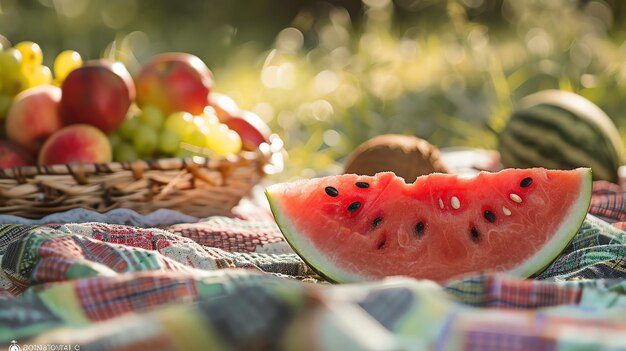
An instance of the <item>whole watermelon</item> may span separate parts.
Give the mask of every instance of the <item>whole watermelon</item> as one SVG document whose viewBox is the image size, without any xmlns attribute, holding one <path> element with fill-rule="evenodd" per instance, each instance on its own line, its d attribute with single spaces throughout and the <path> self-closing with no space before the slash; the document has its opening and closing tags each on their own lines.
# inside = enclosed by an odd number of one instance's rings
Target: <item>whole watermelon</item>
<svg viewBox="0 0 626 351">
<path fill-rule="evenodd" d="M 621 164 L 623 148 L 619 133 L 610 118 L 596 105 L 587 99 L 574 93 L 557 90 L 545 90 L 525 97 L 510 117 L 499 138 L 499 149 L 503 166 L 514 168 L 544 167 L 555 169 L 573 169 L 579 167 L 592 167 L 594 180 L 605 180 L 616 182 L 618 177 L 618 168 Z"/>
</svg>

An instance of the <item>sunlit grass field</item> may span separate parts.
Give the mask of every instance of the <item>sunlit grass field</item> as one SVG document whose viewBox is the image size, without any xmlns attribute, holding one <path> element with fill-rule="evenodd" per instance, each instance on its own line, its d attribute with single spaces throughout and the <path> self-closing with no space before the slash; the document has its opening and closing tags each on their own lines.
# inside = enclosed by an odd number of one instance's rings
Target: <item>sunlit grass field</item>
<svg viewBox="0 0 626 351">
<path fill-rule="evenodd" d="M 463 146 L 496 149 L 498 144 L 497 136 L 520 97 L 542 89 L 555 88 L 576 92 L 592 100 L 608 113 L 622 131 L 626 133 L 626 99 L 622 98 L 626 92 L 626 24 L 618 23 L 611 4 L 601 1 L 520 1 L 508 0 L 491 3 L 481 0 L 415 1 L 363 0 L 362 16 L 356 21 L 348 10 L 338 5 L 324 4 L 301 9 L 286 27 L 273 34 L 269 44 L 264 46 L 252 41 L 229 46 L 224 57 L 214 61 L 215 54 L 200 55 L 215 73 L 217 91 L 231 95 L 242 107 L 257 113 L 284 139 L 289 156 L 286 168 L 279 178 L 307 177 L 340 172 L 346 156 L 360 143 L 372 136 L 385 133 L 401 133 L 419 136 L 440 147 Z M 131 71 L 152 53 L 172 50 L 186 51 L 183 44 L 171 48 L 142 31 L 134 30 L 130 19 L 102 50 L 101 55 L 124 61 Z M 399 8 L 412 8 L 422 15 L 402 19 L 398 14 Z M 199 35 L 191 51 L 197 52 Z"/>
</svg>

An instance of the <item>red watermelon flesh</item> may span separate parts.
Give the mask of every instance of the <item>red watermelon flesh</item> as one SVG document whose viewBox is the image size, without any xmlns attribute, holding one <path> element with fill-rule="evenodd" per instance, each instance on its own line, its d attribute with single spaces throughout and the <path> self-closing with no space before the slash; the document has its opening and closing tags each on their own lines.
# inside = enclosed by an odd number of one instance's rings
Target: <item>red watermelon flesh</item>
<svg viewBox="0 0 626 351">
<path fill-rule="evenodd" d="M 461 178 L 453 175 L 435 174 L 419 177 L 412 185 L 390 173 L 380 173 L 372 177 L 349 174 L 271 185 L 266 191 L 275 219 L 289 243 L 307 263 L 327 278 L 339 282 L 349 282 L 380 279 L 387 276 L 402 275 L 442 282 L 463 274 L 482 271 L 507 271 L 515 275 L 526 277 L 538 272 L 554 260 L 577 232 L 586 215 L 591 197 L 591 171 L 587 168 L 565 171 L 534 169 L 509 169 L 494 173 L 482 172 L 471 178 Z"/>
</svg>

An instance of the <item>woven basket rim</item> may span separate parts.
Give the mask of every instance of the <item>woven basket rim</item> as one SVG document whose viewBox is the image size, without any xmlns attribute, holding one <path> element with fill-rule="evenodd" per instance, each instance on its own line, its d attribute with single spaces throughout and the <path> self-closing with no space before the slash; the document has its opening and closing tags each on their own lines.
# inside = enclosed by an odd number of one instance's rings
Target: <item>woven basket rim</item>
<svg viewBox="0 0 626 351">
<path fill-rule="evenodd" d="M 165 158 L 145 161 L 75 164 L 44 166 L 30 166 L 0 169 L 0 214 L 9 214 L 32 218 L 40 218 L 48 214 L 76 208 L 90 209 L 101 213 L 119 207 L 132 209 L 144 215 L 160 208 L 172 209 L 197 217 L 204 217 L 212 215 L 227 215 L 264 175 L 280 172 L 283 168 L 283 159 L 286 154 L 282 140 L 276 135 L 271 135 L 268 143 L 262 143 L 256 151 L 243 151 L 235 155 L 224 157 Z"/>
<path fill-rule="evenodd" d="M 114 173 L 118 171 L 132 171 L 137 174 L 150 170 L 183 170 L 191 166 L 204 167 L 218 167 L 256 160 L 262 160 L 263 167 L 262 171 L 266 174 L 274 174 L 283 170 L 284 144 L 278 135 L 273 134 L 269 137 L 270 143 L 262 143 L 256 151 L 242 151 L 237 154 L 220 157 L 199 156 L 162 158 L 150 160 L 138 160 L 127 162 L 87 163 L 79 163 L 48 165 L 34 165 L 6 168 L 0 168 L 0 179 L 23 179 L 40 175 L 71 175 L 77 178 L 92 175 Z"/>
</svg>

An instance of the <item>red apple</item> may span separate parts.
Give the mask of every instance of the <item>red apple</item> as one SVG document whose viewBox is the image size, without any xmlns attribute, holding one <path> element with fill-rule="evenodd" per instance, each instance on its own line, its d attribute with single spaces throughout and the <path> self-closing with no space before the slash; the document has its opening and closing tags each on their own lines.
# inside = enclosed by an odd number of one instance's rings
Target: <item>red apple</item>
<svg viewBox="0 0 626 351">
<path fill-rule="evenodd" d="M 159 107 L 165 115 L 182 111 L 191 113 L 198 116 L 208 104 L 208 97 L 213 84 L 213 77 L 211 72 L 201 59 L 193 55 L 182 53 L 165 53 L 154 57 L 144 65 L 136 79 L 137 91 L 137 104 L 141 107 L 148 105 Z"/>
<path fill-rule="evenodd" d="M 8 139 L 21 146 L 30 152 L 34 155 L 38 151 L 45 140 L 53 133 L 62 128 L 63 124 L 59 111 L 60 102 L 62 98 L 62 93 L 60 88 L 50 85 L 41 85 L 24 91 L 17 95 L 9 110 L 6 121 L 6 131 Z"/>
<path fill-rule="evenodd" d="M 105 134 L 98 129 L 92 126 L 84 124 L 77 124 L 68 126 L 54 133 L 44 144 L 39 155 L 38 163 L 44 165 L 77 163 L 102 163 L 111 162 L 112 158 L 112 153 L 111 146 Z"/>
<path fill-rule="evenodd" d="M 62 85 L 61 113 L 64 120 L 67 124 L 88 124 L 94 126 L 107 133 L 114 131 L 121 125 L 135 96 L 135 88 L 132 78 L 122 63 L 101 60 L 89 62 L 74 70 L 67 76 Z"/>
<path fill-rule="evenodd" d="M 268 139 L 271 133 L 270 129 L 267 125 L 259 116 L 252 112 L 248 111 L 242 111 L 238 116 L 234 116 L 228 119 L 224 122 L 229 128 L 237 132 L 241 138 L 243 149 L 252 151 L 258 149 L 259 145 L 264 142 L 268 142 Z"/>
<path fill-rule="evenodd" d="M 20 167 L 34 164 L 32 158 L 28 152 L 20 146 L 9 141 L 0 141 L 0 168 Z"/>
<path fill-rule="evenodd" d="M 240 110 L 237 104 L 233 99 L 226 95 L 214 92 L 209 93 L 209 106 L 213 107 L 219 120 L 223 123 L 228 119 L 232 117 L 240 115 Z"/>
</svg>

